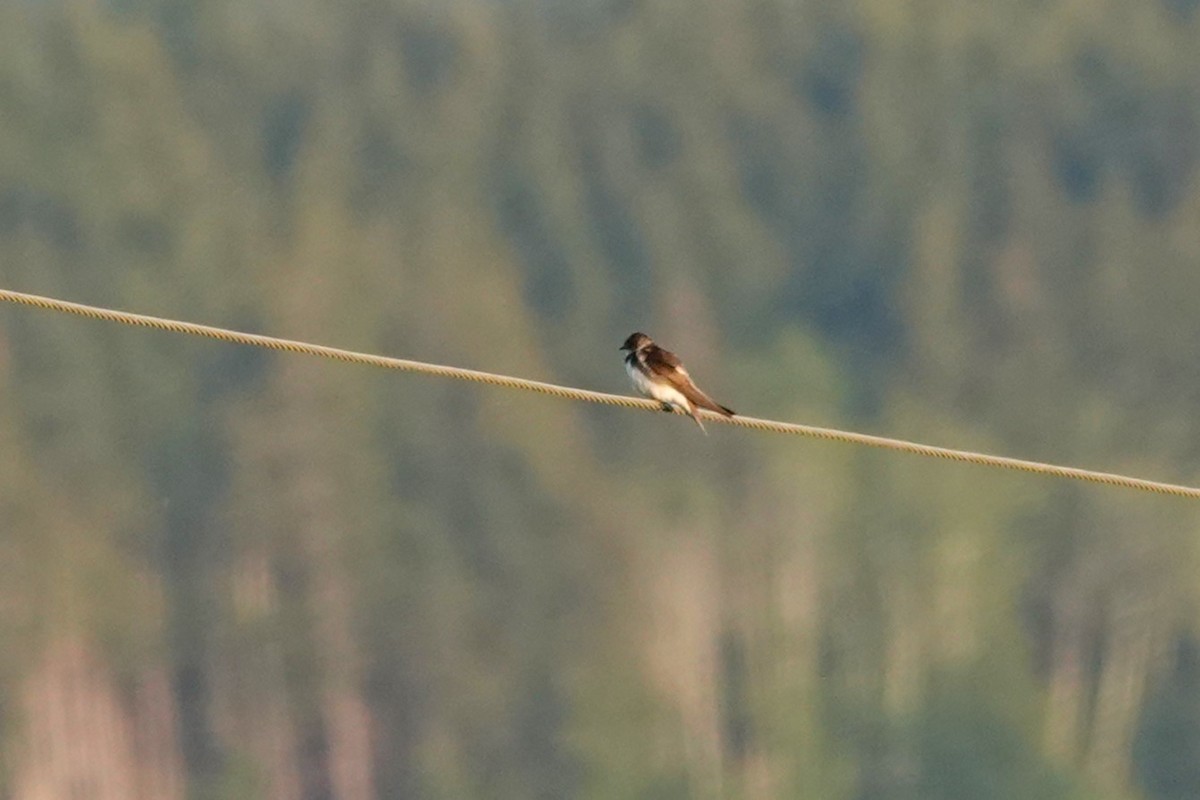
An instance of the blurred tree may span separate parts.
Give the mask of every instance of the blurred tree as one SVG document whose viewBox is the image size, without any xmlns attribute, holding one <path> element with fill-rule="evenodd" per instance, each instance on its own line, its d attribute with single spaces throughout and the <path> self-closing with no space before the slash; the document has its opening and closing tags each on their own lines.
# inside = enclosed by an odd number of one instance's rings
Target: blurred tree
<svg viewBox="0 0 1200 800">
<path fill-rule="evenodd" d="M 774 438 L 694 432 L 680 420 L 594 409 L 10 310 L 0 319 L 0 555 L 12 574 L 0 590 L 0 721 L 11 756 L 0 795 L 178 798 L 561 797 L 1185 797 L 1197 793 L 1187 765 L 1194 725 L 1195 520 L 1179 504 Z M 647 329 L 683 353 L 707 387 L 747 414 L 856 425 L 923 439 L 1188 481 L 1200 463 L 1195 427 L 1200 123 L 1193 4 L 985 6 L 870 0 L 852 7 L 823 0 L 514 2 L 377 0 L 348 4 L 143 0 L 0 6 L 0 281 L 10 287 L 249 329 L 616 390 L 623 386 L 615 346 L 632 329 Z"/>
</svg>

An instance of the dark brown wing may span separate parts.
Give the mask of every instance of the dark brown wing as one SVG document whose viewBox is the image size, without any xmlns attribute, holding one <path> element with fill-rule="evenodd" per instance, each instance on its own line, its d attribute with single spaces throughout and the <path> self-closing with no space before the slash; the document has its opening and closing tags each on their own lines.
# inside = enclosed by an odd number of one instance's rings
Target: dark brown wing
<svg viewBox="0 0 1200 800">
<path fill-rule="evenodd" d="M 673 353 L 655 345 L 645 349 L 645 364 L 653 374 L 669 382 L 683 394 L 694 405 L 728 416 L 733 416 L 735 412 L 717 403 L 696 387 L 679 358 Z"/>
<path fill-rule="evenodd" d="M 645 364 L 656 373 L 665 374 L 682 367 L 682 362 L 674 353 L 652 344 L 644 349 Z"/>
</svg>

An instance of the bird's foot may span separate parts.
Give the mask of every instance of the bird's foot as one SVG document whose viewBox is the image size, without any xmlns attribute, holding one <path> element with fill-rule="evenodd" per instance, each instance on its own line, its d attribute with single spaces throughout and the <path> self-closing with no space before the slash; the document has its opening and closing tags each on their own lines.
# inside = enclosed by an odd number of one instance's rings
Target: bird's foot
<svg viewBox="0 0 1200 800">
<path fill-rule="evenodd" d="M 661 410 L 668 413 L 674 413 L 674 407 L 670 404 L 666 402 L 661 402 Z"/>
</svg>

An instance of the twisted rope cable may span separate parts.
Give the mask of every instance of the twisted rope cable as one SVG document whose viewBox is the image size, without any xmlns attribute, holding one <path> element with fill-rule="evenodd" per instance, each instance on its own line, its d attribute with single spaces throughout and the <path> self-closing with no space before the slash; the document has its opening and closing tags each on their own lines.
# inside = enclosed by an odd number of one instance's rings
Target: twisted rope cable
<svg viewBox="0 0 1200 800">
<path fill-rule="evenodd" d="M 87 305 L 41 296 L 0 289 L 0 301 L 96 319 L 266 348 L 403 371 L 433 375 L 538 393 L 568 399 L 661 413 L 661 404 L 652 400 L 587 390 L 492 373 L 353 351 L 321 345 Z M 1200 499 L 1200 488 L 1160 482 L 1123 475 L 929 445 L 903 440 L 835 429 L 742 416 L 727 417 L 702 409 L 701 414 L 708 421 L 761 431 L 787 434 L 889 450 L 977 465 L 1052 476 L 1173 496 Z"/>
</svg>

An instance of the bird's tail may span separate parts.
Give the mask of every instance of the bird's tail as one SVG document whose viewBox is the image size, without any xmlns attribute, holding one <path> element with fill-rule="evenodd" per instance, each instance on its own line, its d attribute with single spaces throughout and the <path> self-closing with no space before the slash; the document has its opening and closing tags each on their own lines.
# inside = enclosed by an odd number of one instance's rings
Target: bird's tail
<svg viewBox="0 0 1200 800">
<path fill-rule="evenodd" d="M 702 422 L 696 405 L 690 405 L 689 411 L 691 416 L 704 434 L 707 435 L 706 429 Z"/>
<path fill-rule="evenodd" d="M 734 416 L 736 412 L 729 408 L 719 404 L 714 401 L 702 392 L 696 391 L 694 396 L 689 397 L 694 406 L 698 406 L 710 410 L 728 417 Z"/>
</svg>

